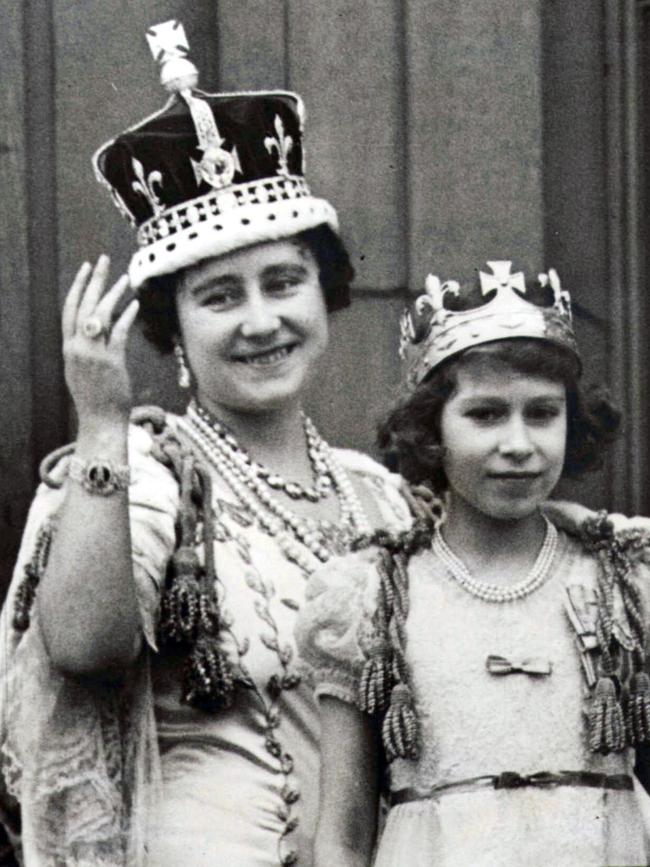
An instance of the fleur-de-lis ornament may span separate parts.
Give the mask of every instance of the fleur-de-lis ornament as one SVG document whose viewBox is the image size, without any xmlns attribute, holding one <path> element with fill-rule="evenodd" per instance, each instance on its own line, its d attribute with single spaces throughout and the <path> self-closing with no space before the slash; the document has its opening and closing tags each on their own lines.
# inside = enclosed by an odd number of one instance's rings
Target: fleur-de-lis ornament
<svg viewBox="0 0 650 867">
<path fill-rule="evenodd" d="M 448 280 L 443 283 L 436 275 L 429 274 L 425 281 L 425 291 L 426 295 L 416 299 L 416 306 L 423 303 L 428 298 L 435 312 L 444 310 L 444 298 L 449 293 L 457 297 L 460 292 L 460 284 L 454 280 Z"/>
<path fill-rule="evenodd" d="M 153 171 L 145 178 L 144 168 L 141 162 L 134 157 L 132 160 L 132 166 L 135 174 L 138 179 L 132 183 L 133 190 L 143 195 L 150 205 L 153 211 L 156 216 L 163 212 L 164 206 L 160 201 L 154 189 L 154 184 L 158 184 L 162 189 L 162 175 L 160 171 Z"/>
<path fill-rule="evenodd" d="M 566 290 L 562 289 L 559 277 L 556 270 L 552 268 L 546 273 L 542 273 L 538 275 L 539 284 L 543 287 L 550 286 L 553 293 L 555 305 L 560 309 L 571 319 L 572 315 L 570 293 Z"/>
<path fill-rule="evenodd" d="M 267 136 L 263 142 L 268 152 L 271 153 L 276 149 L 278 157 L 278 164 L 277 174 L 288 177 L 290 173 L 288 167 L 288 156 L 293 147 L 293 140 L 290 135 L 286 135 L 282 119 L 276 114 L 274 121 L 274 126 L 277 137 Z"/>
</svg>

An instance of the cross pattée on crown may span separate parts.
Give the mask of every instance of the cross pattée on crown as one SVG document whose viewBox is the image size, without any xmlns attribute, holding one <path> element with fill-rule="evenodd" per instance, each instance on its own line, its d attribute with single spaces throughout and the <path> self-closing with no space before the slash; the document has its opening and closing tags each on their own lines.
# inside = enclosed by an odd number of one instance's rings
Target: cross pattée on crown
<svg viewBox="0 0 650 867">
<path fill-rule="evenodd" d="M 482 296 L 496 290 L 497 295 L 489 302 L 490 309 L 501 308 L 511 311 L 521 305 L 529 308 L 529 303 L 521 296 L 526 294 L 525 274 L 521 271 L 512 274 L 512 261 L 488 261 L 487 265 L 493 270 L 491 275 L 480 270 L 479 275 Z"/>
<path fill-rule="evenodd" d="M 523 272 L 511 273 L 512 261 L 488 261 L 487 264 L 492 270 L 493 274 L 488 274 L 484 272 L 479 272 L 482 295 L 486 295 L 495 289 L 499 292 L 501 290 L 516 290 L 524 294 L 526 293 L 525 278 Z"/>
<path fill-rule="evenodd" d="M 161 64 L 174 57 L 185 58 L 189 51 L 189 44 L 182 24 L 176 20 L 170 20 L 149 28 L 145 34 L 152 54 L 157 62 Z"/>
</svg>

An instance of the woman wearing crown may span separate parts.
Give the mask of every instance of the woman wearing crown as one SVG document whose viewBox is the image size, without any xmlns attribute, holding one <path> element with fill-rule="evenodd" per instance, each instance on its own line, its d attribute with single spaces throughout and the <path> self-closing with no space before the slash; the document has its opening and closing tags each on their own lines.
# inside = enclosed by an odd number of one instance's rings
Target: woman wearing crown
<svg viewBox="0 0 650 867">
<path fill-rule="evenodd" d="M 593 515 L 574 536 L 559 530 L 540 509 L 562 476 L 575 476 L 596 465 L 619 420 L 607 400 L 580 384 L 581 365 L 572 330 L 569 298 L 552 270 L 532 286 L 506 262 L 490 262 L 475 288 L 428 277 L 426 293 L 402 322 L 402 354 L 407 366 L 407 392 L 382 429 L 383 444 L 397 451 L 405 477 L 448 492 L 444 517 L 423 514 L 407 532 L 375 535 L 366 548 L 329 562 L 312 580 L 298 627 L 298 644 L 321 699 L 323 774 L 316 865 L 369 866 L 376 840 L 378 797 L 384 780 L 389 810 L 373 864 L 377 867 L 568 865 L 636 865 L 649 863 L 633 776 L 634 747 L 650 740 L 650 681 L 645 670 L 648 601 L 647 536 L 640 529 L 615 533 L 605 516 Z"/>
<path fill-rule="evenodd" d="M 2 769 L 9 789 L 21 805 L 25 865 L 231 865 L 241 867 L 310 864 L 317 803 L 319 723 L 316 702 L 298 674 L 293 631 L 309 575 L 358 534 L 383 525 L 396 532 L 411 520 L 393 478 L 365 455 L 330 449 L 300 409 L 304 391 L 327 345 L 327 312 L 347 305 L 352 268 L 337 233 L 335 212 L 326 201 L 312 197 L 302 175 L 302 103 L 294 93 L 208 95 L 196 89 L 196 70 L 184 56 L 182 29 L 172 22 L 148 34 L 172 98 L 162 111 L 108 143 L 95 157 L 96 170 L 122 210 L 138 227 L 139 246 L 126 277 L 107 290 L 109 260 L 81 266 L 63 309 L 63 331 L 67 382 L 80 420 L 76 445 L 48 462 L 33 506 L 2 622 Z M 149 411 L 130 424 L 131 394 L 124 354 L 129 329 L 138 315 L 153 343 L 179 360 L 179 383 L 193 395 L 182 418 Z M 138 294 L 128 303 L 128 283 Z"/>
</svg>

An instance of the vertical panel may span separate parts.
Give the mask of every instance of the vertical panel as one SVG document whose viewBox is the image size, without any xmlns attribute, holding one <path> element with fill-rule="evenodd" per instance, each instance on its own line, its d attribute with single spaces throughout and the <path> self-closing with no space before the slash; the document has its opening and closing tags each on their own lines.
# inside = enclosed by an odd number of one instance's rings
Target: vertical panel
<svg viewBox="0 0 650 867">
<path fill-rule="evenodd" d="M 387 289 L 404 286 L 406 272 L 403 187 L 404 171 L 401 86 L 402 78 L 400 34 L 396 4 L 391 0 L 332 0 L 325 5 L 315 0 L 289 4 L 289 57 L 290 85 L 305 97 L 308 116 L 307 142 L 308 176 L 313 190 L 331 199 L 339 211 L 344 235 L 349 240 L 358 275 L 357 286 Z"/>
<path fill-rule="evenodd" d="M 334 0 L 325 6 L 315 0 L 288 4 L 289 85 L 304 97 L 307 108 L 307 176 L 313 190 L 331 200 L 339 212 L 344 237 L 348 243 L 357 275 L 355 287 L 374 290 L 379 294 L 356 292 L 351 309 L 333 316 L 330 352 L 321 377 L 308 402 L 314 416 L 333 443 L 373 452 L 376 421 L 384 413 L 399 375 L 397 359 L 397 322 L 402 303 L 399 290 L 406 284 L 405 159 L 403 84 L 404 74 L 399 3 L 389 0 Z M 398 289 L 397 295 L 380 293 Z"/>
<path fill-rule="evenodd" d="M 66 437 L 67 418 L 60 346 L 59 307 L 57 301 L 58 266 L 57 233 L 56 123 L 54 98 L 55 54 L 50 0 L 29 0 L 24 6 L 25 42 L 25 77 L 27 98 L 25 108 L 26 185 L 28 214 L 28 251 L 30 266 L 32 305 L 30 328 L 32 347 L 31 379 L 33 402 L 33 431 L 32 440 L 33 458 L 39 460 Z"/>
<path fill-rule="evenodd" d="M 0 31 L 0 106 L 0 186 L 5 205 L 0 212 L 0 332 L 0 407 L 0 585 L 0 597 L 8 580 L 33 482 L 31 440 L 30 322 L 30 312 L 25 171 L 23 44 L 22 8 L 20 4 L 9 4 L 4 11 L 2 27 Z"/>
<path fill-rule="evenodd" d="M 218 42 L 219 88 L 224 91 L 268 89 L 283 89 L 286 85 L 285 52 L 285 0 L 221 0 L 218 4 Z"/>
<path fill-rule="evenodd" d="M 522 266 L 538 268 L 542 261 L 543 243 L 541 161 L 540 25 L 539 0 L 411 0 L 405 4 L 407 28 L 409 131 L 409 190 L 411 214 L 411 238 L 410 255 L 413 289 L 430 270 L 450 278 L 488 259 L 518 257 Z"/>
<path fill-rule="evenodd" d="M 588 0 L 576 0 L 569 4 L 554 0 L 543 5 L 543 53 L 542 76 L 543 106 L 545 258 L 547 264 L 557 268 L 563 283 L 571 292 L 574 305 L 576 332 L 585 362 L 585 380 L 606 383 L 608 375 L 608 309 L 610 292 L 607 258 L 607 239 L 604 122 L 604 56 L 602 38 L 604 24 L 601 5 Z M 608 486 L 607 472 L 590 475 L 568 492 L 572 497 L 601 507 L 607 502 Z"/>
<path fill-rule="evenodd" d="M 636 3 L 632 0 L 621 2 L 605 1 L 605 46 L 608 72 L 606 80 L 606 112 L 608 252 L 610 303 L 608 311 L 613 325 L 610 353 L 610 380 L 626 416 L 625 438 L 618 445 L 612 475 L 614 502 L 618 508 L 635 511 L 645 511 L 649 508 L 648 483 L 647 436 L 648 429 L 647 388 L 644 382 L 648 359 L 647 332 L 649 311 L 647 297 L 640 282 L 639 263 L 639 208 L 638 167 L 639 153 L 637 101 L 638 97 L 636 42 L 637 38 Z"/>
<path fill-rule="evenodd" d="M 398 323 L 403 301 L 400 297 L 358 293 L 354 299 L 352 307 L 331 316 L 331 335 L 329 351 L 322 367 L 322 374 L 311 389 L 307 401 L 308 409 L 324 436 L 333 444 L 353 448 L 376 455 L 375 438 L 377 422 L 384 417 L 389 406 L 396 397 L 400 368 L 397 354 L 399 334 Z"/>
</svg>

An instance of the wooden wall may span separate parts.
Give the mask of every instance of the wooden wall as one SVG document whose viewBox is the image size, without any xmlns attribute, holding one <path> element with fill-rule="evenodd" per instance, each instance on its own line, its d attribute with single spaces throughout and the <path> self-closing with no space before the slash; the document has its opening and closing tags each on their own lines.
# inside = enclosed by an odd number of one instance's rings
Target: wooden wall
<svg viewBox="0 0 650 867">
<path fill-rule="evenodd" d="M 302 94 L 308 107 L 307 158 L 311 187 L 337 204 L 358 274 L 354 307 L 332 317 L 332 352 L 309 402 L 315 418 L 333 442 L 372 450 L 374 421 L 393 395 L 398 378 L 396 354 L 397 319 L 405 294 L 418 288 L 429 269 L 451 278 L 491 258 L 511 258 L 532 270 L 554 263 L 581 304 L 599 308 L 607 302 L 607 190 L 604 58 L 604 4 L 580 0 L 364 0 L 27 0 L 5 4 L 0 38 L 0 187 L 4 204 L 0 221 L 0 443 L 0 566 L 6 579 L 41 457 L 73 435 L 59 355 L 58 310 L 79 262 L 109 251 L 117 273 L 128 264 L 132 234 L 93 177 L 89 157 L 102 142 L 161 105 L 164 97 L 143 35 L 147 26 L 173 17 L 183 21 L 205 89 L 291 88 Z M 136 338 L 131 356 L 139 401 L 179 406 L 172 369 Z M 612 378 L 611 341 L 605 325 L 580 324 L 600 379 Z M 591 503 L 606 503 L 616 485 L 606 473 L 586 488 Z M 617 506 L 629 505 L 624 481 L 617 489 Z"/>
</svg>

